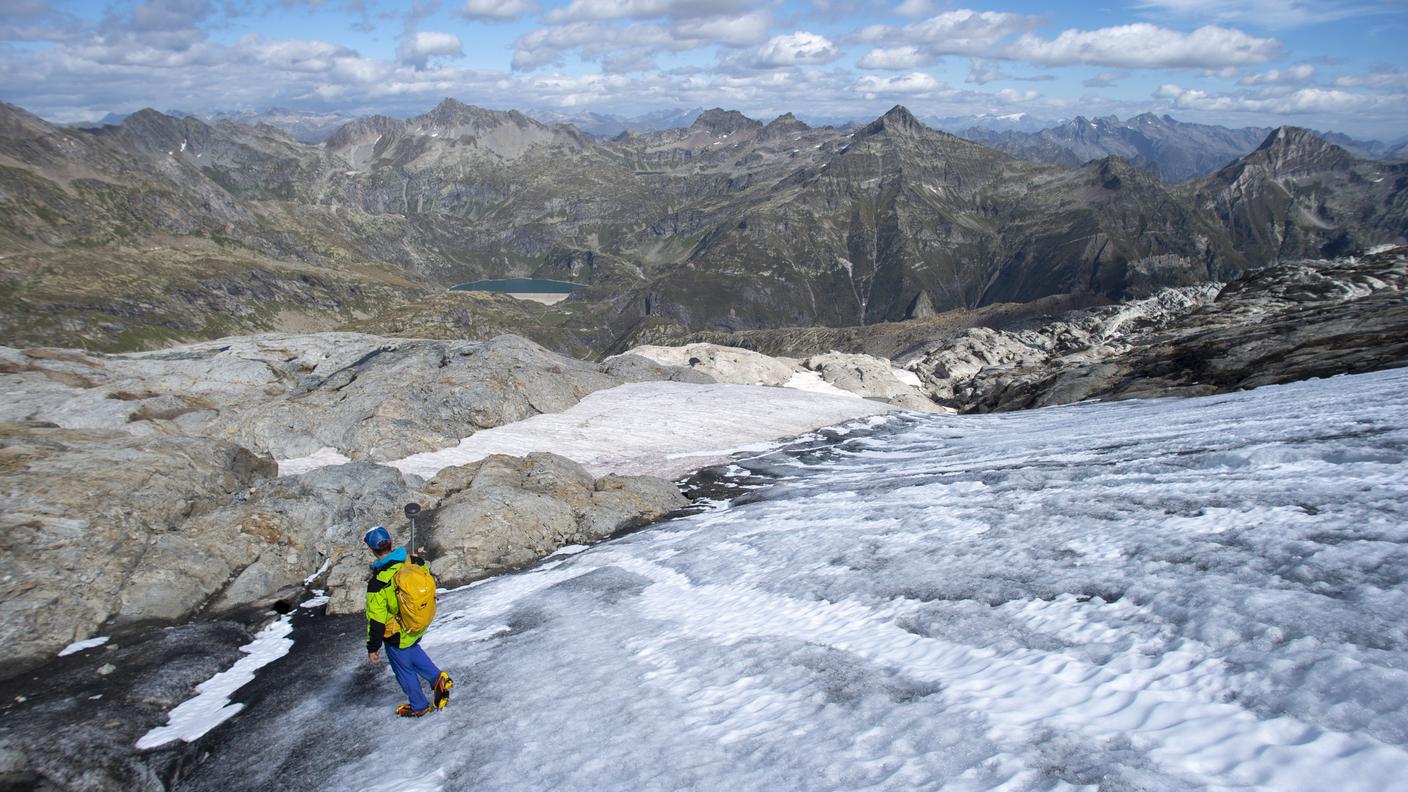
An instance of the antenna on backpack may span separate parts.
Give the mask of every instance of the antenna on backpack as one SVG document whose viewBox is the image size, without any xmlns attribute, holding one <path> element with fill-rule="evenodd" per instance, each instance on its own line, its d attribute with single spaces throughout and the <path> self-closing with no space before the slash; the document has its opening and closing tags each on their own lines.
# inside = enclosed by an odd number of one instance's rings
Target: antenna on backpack
<svg viewBox="0 0 1408 792">
<path fill-rule="evenodd" d="M 408 555 L 415 555 L 415 541 L 414 543 L 416 517 L 421 511 L 419 504 L 415 502 L 411 502 L 404 506 L 404 512 L 410 523 L 410 538 L 407 545 L 408 551 Z"/>
</svg>

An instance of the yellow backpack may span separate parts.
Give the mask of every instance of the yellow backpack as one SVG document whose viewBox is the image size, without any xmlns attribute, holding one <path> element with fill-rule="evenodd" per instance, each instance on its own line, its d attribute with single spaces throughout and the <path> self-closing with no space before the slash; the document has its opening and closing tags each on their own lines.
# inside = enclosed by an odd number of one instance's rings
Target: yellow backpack
<svg viewBox="0 0 1408 792">
<path fill-rule="evenodd" d="M 398 608 L 396 620 L 401 628 L 408 633 L 422 632 L 429 627 L 434 618 L 436 610 L 436 582 L 426 567 L 410 562 L 402 564 L 393 577 Z"/>
</svg>

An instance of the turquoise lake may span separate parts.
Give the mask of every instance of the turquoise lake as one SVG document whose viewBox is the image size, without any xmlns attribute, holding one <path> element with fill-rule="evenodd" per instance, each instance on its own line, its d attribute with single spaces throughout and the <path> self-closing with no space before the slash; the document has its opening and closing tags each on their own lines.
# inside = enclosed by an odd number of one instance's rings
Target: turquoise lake
<svg viewBox="0 0 1408 792">
<path fill-rule="evenodd" d="M 511 279 L 483 280 L 455 285 L 450 290 L 467 291 L 484 291 L 508 293 L 528 293 L 569 294 L 581 284 L 543 279 L 513 278 Z"/>
</svg>

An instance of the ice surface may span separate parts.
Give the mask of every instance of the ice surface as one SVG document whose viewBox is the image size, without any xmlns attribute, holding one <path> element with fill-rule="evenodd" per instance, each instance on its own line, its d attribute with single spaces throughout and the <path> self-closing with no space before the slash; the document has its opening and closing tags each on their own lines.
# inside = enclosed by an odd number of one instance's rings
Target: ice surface
<svg viewBox="0 0 1408 792">
<path fill-rule="evenodd" d="M 101 636 L 75 642 L 70 644 L 58 653 L 59 657 L 67 656 L 90 648 L 94 648 L 106 644 L 109 640 L 109 636 Z"/>
<path fill-rule="evenodd" d="M 280 729 L 311 734 L 338 757 L 299 777 L 297 765 L 251 763 L 247 783 L 333 789 L 784 790 L 1403 790 L 1408 781 L 1408 370 L 1300 383 L 1208 398 L 1088 404 L 990 416 L 902 415 L 843 433 L 826 430 L 737 467 L 779 482 L 727 508 L 681 518 L 443 596 L 426 651 L 458 681 L 449 709 L 412 724 L 384 715 L 400 695 L 387 675 L 382 698 L 315 701 L 279 714 Z M 417 746 L 414 763 L 399 760 L 407 743 Z"/>
<path fill-rule="evenodd" d="M 552 451 L 585 465 L 592 473 L 647 474 L 671 477 L 726 460 L 734 452 L 756 448 L 761 441 L 777 441 L 823 426 L 892 410 L 887 405 L 856 398 L 851 394 L 837 396 L 784 388 L 738 385 L 702 385 L 668 382 L 652 382 L 624 385 L 591 394 L 565 412 L 542 414 L 522 421 L 478 432 L 450 449 L 414 455 L 388 464 L 403 471 L 429 478 L 445 467 L 467 464 L 495 453 L 521 456 L 534 451 Z"/>
<path fill-rule="evenodd" d="M 257 670 L 288 653 L 294 642 L 287 637 L 292 631 L 291 616 L 284 616 L 265 627 L 252 642 L 239 648 L 246 655 L 231 667 L 197 686 L 198 695 L 174 708 L 168 715 L 168 724 L 152 729 L 137 741 L 136 746 L 139 750 L 155 748 L 177 740 L 191 742 L 242 710 L 245 705 L 229 702 L 233 693 L 253 679 Z"/>
</svg>

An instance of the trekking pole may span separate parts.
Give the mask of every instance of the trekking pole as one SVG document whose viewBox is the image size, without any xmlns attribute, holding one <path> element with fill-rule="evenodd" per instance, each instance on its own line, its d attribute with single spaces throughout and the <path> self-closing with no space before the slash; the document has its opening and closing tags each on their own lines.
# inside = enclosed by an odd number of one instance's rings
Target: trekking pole
<svg viewBox="0 0 1408 792">
<path fill-rule="evenodd" d="M 415 555 L 415 545 L 414 541 L 416 516 L 420 513 L 420 506 L 415 501 L 404 505 L 404 512 L 410 523 L 410 539 L 407 546 L 409 551 L 409 555 Z"/>
</svg>

